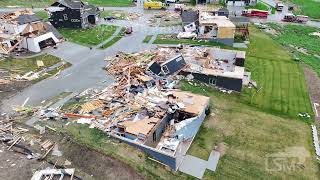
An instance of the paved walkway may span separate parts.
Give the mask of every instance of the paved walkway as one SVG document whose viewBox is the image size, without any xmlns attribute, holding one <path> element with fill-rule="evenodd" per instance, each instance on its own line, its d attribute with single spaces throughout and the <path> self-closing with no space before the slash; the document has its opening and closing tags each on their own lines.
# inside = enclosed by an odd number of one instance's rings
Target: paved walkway
<svg viewBox="0 0 320 180">
<path fill-rule="evenodd" d="M 119 27 L 119 25 L 116 29 L 116 30 L 112 36 L 111 36 L 107 39 L 102 42 L 95 47 L 95 48 L 99 48 L 105 44 L 109 42 L 117 36 L 118 36 L 121 31 L 122 27 Z"/>
<path fill-rule="evenodd" d="M 179 168 L 179 172 L 180 171 L 187 174 L 197 178 L 200 179 L 202 179 L 204 174 L 206 170 L 207 169 L 213 171 L 214 173 L 217 167 L 220 156 L 220 153 L 216 151 L 212 151 L 210 154 L 208 161 L 203 160 L 199 158 L 190 155 L 186 155 L 183 160 Z"/>
</svg>

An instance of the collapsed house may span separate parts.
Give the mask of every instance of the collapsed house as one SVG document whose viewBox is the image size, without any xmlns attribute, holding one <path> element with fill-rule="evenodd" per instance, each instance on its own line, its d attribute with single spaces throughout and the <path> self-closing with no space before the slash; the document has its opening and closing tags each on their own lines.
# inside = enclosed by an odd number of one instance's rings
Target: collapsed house
<svg viewBox="0 0 320 180">
<path fill-rule="evenodd" d="M 43 48 L 54 45 L 59 42 L 62 37 L 50 24 L 43 22 L 41 18 L 35 15 L 32 11 L 28 10 L 21 10 L 23 11 L 18 11 L 4 14 L 0 16 L 0 29 L 1 27 L 0 38 L 1 43 L 0 46 L 0 53 L 5 54 L 9 54 L 13 51 L 16 50 L 20 51 L 25 50 L 36 53 L 40 52 Z"/>
<path fill-rule="evenodd" d="M 228 17 L 229 15 L 228 11 L 222 9 L 217 11 L 196 11 L 186 10 L 181 12 L 181 18 L 182 18 L 184 33 L 196 33 L 198 39 L 213 41 L 232 46 L 234 42 L 234 39 L 236 27 L 230 20 Z"/>
<path fill-rule="evenodd" d="M 98 23 L 100 14 L 100 9 L 92 5 L 88 5 L 80 1 L 70 0 L 59 0 L 46 9 L 49 13 L 49 20 L 52 25 L 57 28 L 87 28 Z"/>
</svg>

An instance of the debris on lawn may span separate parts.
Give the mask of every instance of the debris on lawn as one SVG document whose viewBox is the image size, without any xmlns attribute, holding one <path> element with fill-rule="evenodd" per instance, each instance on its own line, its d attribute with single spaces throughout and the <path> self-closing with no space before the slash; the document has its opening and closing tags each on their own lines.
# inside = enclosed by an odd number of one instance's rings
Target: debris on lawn
<svg viewBox="0 0 320 180">
<path fill-rule="evenodd" d="M 181 22 L 180 14 L 179 12 L 169 11 L 161 11 L 161 12 L 154 14 L 149 20 L 149 25 L 152 26 L 157 26 L 159 21 L 159 26 L 162 27 L 178 25 L 181 25 L 182 21 Z"/>
<path fill-rule="evenodd" d="M 55 143 L 45 139 L 43 143 L 40 136 L 31 134 L 28 129 L 18 126 L 13 120 L 9 119 L 0 118 L 0 141 L 9 147 L 6 150 L 13 151 L 20 154 L 24 154 L 27 159 L 35 159 L 40 160 L 46 157 L 50 151 L 54 148 Z M 38 125 L 36 128 L 40 129 L 41 133 L 39 134 L 44 134 L 44 128 L 46 127 L 42 127 Z M 55 154 L 59 155 L 58 151 L 59 150 L 55 149 Z"/>
<path fill-rule="evenodd" d="M 312 33 L 311 33 L 308 35 L 320 37 L 320 32 L 314 32 Z"/>
</svg>

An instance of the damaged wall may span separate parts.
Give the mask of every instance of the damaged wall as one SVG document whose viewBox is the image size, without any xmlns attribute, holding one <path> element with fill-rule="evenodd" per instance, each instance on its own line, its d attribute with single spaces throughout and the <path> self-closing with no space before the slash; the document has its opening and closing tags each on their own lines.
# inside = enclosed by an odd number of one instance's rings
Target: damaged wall
<svg viewBox="0 0 320 180">
<path fill-rule="evenodd" d="M 225 77 L 217 77 L 216 85 L 219 87 L 221 87 L 235 91 L 240 92 L 241 92 L 242 88 L 242 79 L 237 79 Z"/>
<path fill-rule="evenodd" d="M 172 169 L 176 171 L 178 167 L 177 168 L 176 158 L 173 156 L 171 156 L 155 149 L 142 144 L 136 144 L 135 141 L 130 140 L 123 137 L 117 136 L 115 136 L 113 137 L 117 139 L 141 150 L 153 158 L 165 164 L 171 168 Z"/>
<path fill-rule="evenodd" d="M 166 126 L 170 121 L 172 118 L 172 114 L 167 114 L 161 121 L 158 125 L 158 126 L 154 128 L 154 131 L 150 132 L 149 136 L 146 141 L 145 144 L 145 145 L 153 147 L 156 147 L 161 138 L 161 137 L 165 130 Z M 155 137 L 155 142 L 154 140 Z"/>
</svg>

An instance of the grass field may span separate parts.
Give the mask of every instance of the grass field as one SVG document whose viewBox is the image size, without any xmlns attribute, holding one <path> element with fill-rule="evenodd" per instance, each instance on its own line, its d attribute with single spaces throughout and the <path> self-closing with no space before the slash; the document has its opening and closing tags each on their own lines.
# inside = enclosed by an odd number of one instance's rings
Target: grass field
<svg viewBox="0 0 320 180">
<path fill-rule="evenodd" d="M 97 45 L 108 38 L 113 35 L 116 30 L 116 26 L 108 25 L 101 25 L 88 29 L 69 29 L 63 28 L 58 30 L 67 40 L 80 44 L 88 46 L 92 46 Z"/>
<path fill-rule="evenodd" d="M 247 51 L 246 68 L 252 73 L 252 77 L 261 89 L 257 94 L 255 89 L 245 89 L 242 95 L 242 100 L 253 106 L 264 110 L 271 113 L 293 117 L 297 117 L 298 113 L 302 112 L 306 112 L 310 114 L 313 114 L 307 88 L 304 77 L 303 71 L 300 64 L 292 59 L 291 55 L 283 48 L 266 34 L 255 28 L 250 28 L 250 45 Z"/>
<path fill-rule="evenodd" d="M 115 7 L 122 7 L 131 6 L 133 5 L 132 0 L 87 0 L 85 1 L 89 3 L 90 4 L 92 4 L 98 6 L 106 7 L 110 6 Z"/>
<path fill-rule="evenodd" d="M 8 7 L 12 6 L 27 7 L 46 7 L 55 2 L 55 0 L 1 0 L 0 3 L 0 7 Z M 106 7 L 108 6 L 117 7 L 117 6 L 121 7 L 132 6 L 133 4 L 131 0 L 85 0 L 85 2 L 89 2 L 88 3 L 93 5 Z"/>
<path fill-rule="evenodd" d="M 237 95 L 223 94 L 207 87 L 194 86 L 184 82 L 182 85 L 182 89 L 205 95 L 211 97 L 211 114 L 202 125 L 188 153 L 203 159 L 208 159 L 210 153 L 215 146 L 224 154 L 220 160 L 216 172 L 206 171 L 204 179 L 298 179 L 316 179 L 319 172 L 319 167 L 316 162 L 313 153 L 314 151 L 312 143 L 311 132 L 310 126 L 302 121 L 282 118 L 278 116 L 263 112 L 256 108 L 247 105 L 241 102 Z M 287 148 L 296 146 L 304 148 L 312 155 L 305 163 L 305 168 L 291 171 L 277 171 L 271 172 L 266 170 L 266 156 L 273 153 L 282 152 Z"/>
<path fill-rule="evenodd" d="M 316 19 L 320 19 L 320 11 L 319 9 L 320 5 L 320 1 L 314 0 L 285 0 L 286 2 L 295 4 L 298 7 L 296 8 L 295 9 L 295 13 L 298 14 L 303 14 L 311 17 L 312 18 Z"/>
<path fill-rule="evenodd" d="M 40 70 L 37 65 L 37 61 L 40 60 L 44 62 L 45 67 L 49 67 L 61 61 L 61 59 L 57 57 L 50 55 L 41 55 L 36 57 L 30 58 L 7 58 L 0 60 L 0 69 L 5 69 L 11 71 L 11 72 L 15 72 L 22 75 L 28 72 L 32 71 L 36 71 Z"/>
<path fill-rule="evenodd" d="M 272 36 L 273 38 L 284 46 L 295 52 L 294 54 L 305 63 L 311 67 L 315 71 L 320 75 L 320 51 L 319 45 L 320 43 L 320 37 L 309 35 L 311 33 L 320 31 L 319 30 L 319 29 L 307 26 L 294 25 L 290 25 L 282 26 L 274 24 L 270 24 L 270 26 L 278 32 L 279 32 L 277 36 Z M 302 48 L 306 50 L 306 53 L 302 53 L 300 52 L 295 48 L 290 47 L 289 45 L 292 45 L 296 47 Z M 315 57 L 318 55 L 319 57 Z"/>
</svg>

